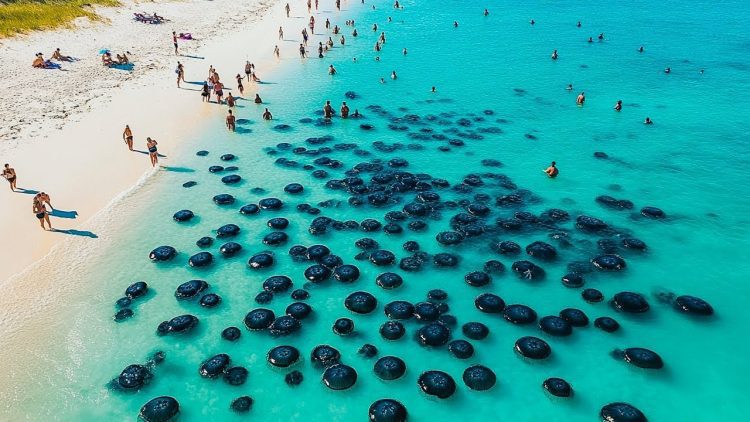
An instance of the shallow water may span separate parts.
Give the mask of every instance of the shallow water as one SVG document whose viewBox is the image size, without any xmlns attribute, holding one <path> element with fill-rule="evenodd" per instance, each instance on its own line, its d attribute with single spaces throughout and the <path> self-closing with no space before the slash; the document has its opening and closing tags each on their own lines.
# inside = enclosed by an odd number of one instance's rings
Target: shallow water
<svg viewBox="0 0 750 422">
<path fill-rule="evenodd" d="M 653 420 L 712 420 L 740 418 L 743 381 L 750 368 L 738 351 L 748 348 L 741 331 L 749 319 L 743 303 L 748 293 L 747 187 L 743 184 L 749 148 L 743 134 L 748 100 L 737 91 L 750 80 L 750 62 L 744 56 L 750 41 L 742 26 L 750 14 L 744 2 L 727 2 L 720 10 L 708 2 L 636 2 L 627 5 L 543 2 L 520 6 L 497 2 L 488 3 L 489 17 L 459 1 L 427 4 L 406 1 L 404 10 L 362 10 L 356 2 L 332 22 L 341 24 L 349 16 L 356 16 L 361 36 L 355 40 L 346 25 L 347 47 L 336 47 L 327 59 L 288 63 L 261 92 L 277 120 L 269 124 L 259 120 L 260 110 L 250 103 L 236 110 L 245 133 L 227 134 L 220 122 L 207 122 L 205 132 L 188 141 L 180 163 L 139 192 L 129 218 L 138 223 L 118 235 L 116 245 L 84 274 L 93 289 L 67 310 L 70 321 L 64 351 L 46 357 L 57 376 L 43 376 L 12 412 L 40 420 L 134 420 L 140 406 L 153 397 L 168 394 L 181 401 L 181 420 L 241 420 L 228 409 L 232 398 L 248 394 L 256 400 L 250 415 L 259 420 L 365 420 L 370 403 L 384 396 L 400 400 L 413 420 L 450 420 L 458 417 L 575 420 L 596 420 L 600 406 L 613 401 L 631 402 Z M 358 162 L 399 157 L 408 160 L 407 172 L 428 174 L 457 186 L 467 174 L 502 173 L 535 197 L 519 208 L 494 207 L 494 197 L 511 193 L 489 177 L 469 194 L 436 188 L 443 200 L 472 199 L 477 192 L 491 195 L 488 225 L 524 209 L 537 215 L 550 207 L 595 216 L 649 244 L 647 253 L 619 250 L 629 266 L 619 273 L 585 273 L 586 285 L 603 291 L 606 301 L 594 305 L 582 301 L 580 289 L 565 288 L 559 281 L 568 263 L 598 256 L 596 237 L 575 229 L 573 220 L 560 224 L 573 245 L 562 248 L 546 229 L 511 232 L 499 230 L 448 248 L 434 241 L 461 209 L 443 209 L 423 233 L 405 229 L 400 235 L 332 230 L 314 237 L 307 229 L 314 216 L 296 211 L 296 204 L 332 200 L 340 205 L 323 208 L 320 214 L 340 221 L 378 218 L 413 201 L 415 191 L 403 194 L 400 203 L 387 207 L 349 207 L 346 193 L 329 189 L 306 170 L 280 167 L 273 162 L 282 157 L 309 164 L 322 155 L 343 161 L 342 169 L 326 169 L 336 180 Z M 362 272 L 353 285 L 330 281 L 308 287 L 313 314 L 293 336 L 275 338 L 245 329 L 242 320 L 249 310 L 263 306 L 281 315 L 292 300 L 284 293 L 265 306 L 253 303 L 266 276 L 288 274 L 298 289 L 306 285 L 302 273 L 309 263 L 294 263 L 286 252 L 293 244 L 323 244 Z M 449 313 L 459 319 L 451 337 L 462 338 L 462 323 L 482 320 L 492 332 L 485 340 L 471 341 L 477 353 L 467 360 L 454 359 L 445 348 L 423 348 L 413 338 L 421 323 L 405 320 L 407 333 L 400 341 L 383 341 L 377 329 L 386 320 L 382 306 L 393 300 L 423 301 L 434 287 L 448 291 Z M 550 337 L 534 326 L 516 326 L 474 308 L 473 298 L 484 291 L 498 294 L 507 302 L 530 305 L 541 318 L 571 306 L 582 310 L 592 319 L 607 315 L 619 320 L 622 329 L 611 335 L 591 326 L 575 329 L 572 337 Z M 415 239 L 427 253 L 450 252 L 461 256 L 458 267 L 440 270 L 428 262 L 416 273 L 355 260 L 355 239 L 371 237 L 400 258 L 410 255 L 400 245 Z M 537 239 L 557 246 L 559 256 L 553 263 L 535 261 L 547 271 L 544 281 L 524 281 L 510 271 L 511 263 L 526 256 L 504 257 L 488 248 L 493 240 L 512 240 L 524 247 Z M 358 370 L 359 378 L 353 389 L 336 392 L 324 387 L 308 355 L 317 344 L 329 344 L 341 351 L 342 361 Z M 218 254 L 219 238 L 210 249 L 216 260 L 208 269 L 191 269 L 186 259 L 200 250 L 194 242 L 228 223 L 240 225 L 241 255 L 225 259 Z M 130 363 L 143 362 L 157 349 L 167 353 L 149 385 L 135 395 L 111 391 L 105 385 Z M 199 363 L 220 352 L 251 371 L 247 383 L 238 387 L 198 376 Z M 286 386 L 283 371 L 271 369 L 265 361 L 267 350 L 279 344 L 292 344 L 302 352 L 302 385 Z M 714 318 L 690 318 L 657 301 L 655 291 L 694 295 L 708 300 L 716 310 Z M 364 343 L 376 344 L 380 356 L 397 355 L 407 363 L 407 375 L 396 381 L 381 381 L 371 372 L 374 361 L 357 355 Z M 431 368 L 449 372 L 459 387 L 448 401 L 425 397 L 415 383 L 420 373 Z M 173 292 L 182 281 L 204 279 L 223 300 L 215 310 L 175 299 Z M 642 346 L 658 352 L 667 364 L 661 371 L 640 370 L 612 357 L 611 350 Z M 337 108 L 343 99 L 366 116 L 364 120 L 335 120 L 327 128 L 297 122 L 306 116 L 314 119 L 326 98 Z M 147 280 L 151 291 L 145 299 L 135 300 L 133 319 L 113 323 L 114 303 L 132 281 Z M 554 351 L 549 359 L 529 364 L 512 351 L 515 340 L 528 334 L 546 339 Z M 637 291 L 649 299 L 651 311 L 636 316 L 615 312 L 606 302 L 618 291 Z M 464 369 L 474 363 L 486 365 L 498 375 L 498 385 L 486 393 L 469 390 L 460 379 Z M 199 325 L 189 336 L 156 336 L 158 323 L 186 312 L 200 317 Z M 503 262 L 507 271 L 482 288 L 468 286 L 462 277 L 491 258 Z M 379 307 L 369 315 L 354 315 L 343 306 L 344 297 L 357 289 L 375 294 Z M 310 149 L 352 142 L 369 157 L 342 150 L 310 157 L 274 148 L 280 141 Z M 276 247 L 262 245 L 267 219 L 279 216 L 290 219 L 287 244 Z M 540 384 L 552 376 L 568 380 L 576 391 L 573 399 L 550 399 Z M 243 217 L 237 209 L 266 197 L 279 197 L 285 204 L 283 209 Z M 221 184 L 222 173 L 208 173 L 209 165 L 237 165 L 243 180 L 238 186 Z M 151 264 L 148 251 L 162 244 L 172 245 L 181 253 L 169 264 Z M 272 249 L 277 261 L 271 269 L 256 271 L 246 267 L 250 255 Z M 634 210 L 616 211 L 599 206 L 593 198 L 604 194 L 635 202 Z M 403 275 L 404 285 L 390 292 L 375 286 L 375 276 L 389 270 Z M 356 322 L 356 336 L 340 337 L 330 331 L 335 318 L 347 316 Z M 388 38 L 379 62 L 374 61 L 372 22 L 377 22 Z M 422 116 L 420 124 L 406 124 L 408 131 L 389 130 L 389 118 L 409 114 Z M 448 141 L 409 136 L 425 129 L 466 143 L 439 151 Z M 642 206 L 658 206 L 668 214 L 665 220 L 650 220 L 637 215 Z M 189 223 L 172 222 L 172 213 L 188 207 L 198 216 Z M 218 193 L 230 193 L 238 199 L 234 206 L 216 206 L 210 199 Z M 219 332 L 230 325 L 242 328 L 242 338 L 231 344 Z M 561 175 L 552 181 L 540 172 L 555 159 Z M 305 185 L 303 195 L 287 195 L 282 188 L 293 181 Z M 403 146 L 390 154 L 373 148 L 374 141 Z M 307 137 L 333 135 L 326 145 L 306 145 Z M 587 105 L 576 108 L 575 95 L 585 89 Z M 482 159 L 501 160 L 501 168 L 481 166 Z M 280 122 L 293 126 L 284 134 L 271 128 Z M 618 98 L 625 104 L 621 114 L 610 110 Z M 340 73 L 331 79 L 325 71 L 332 62 Z M 238 156 L 229 164 L 218 159 L 225 152 Z M 379 105 L 390 114 L 382 118 L 369 105 Z M 608 153 L 608 160 L 593 158 L 595 150 Z M 548 56 L 556 47 L 561 58 L 553 63 Z M 468 128 L 456 124 L 460 117 L 472 120 Z M 343 96 L 350 89 L 360 96 L 353 101 Z M 180 186 L 190 179 L 199 183 L 188 190 Z M 206 158 L 193 155 L 199 148 L 211 152 Z M 446 125 L 425 118 L 440 114 Z M 362 122 L 375 126 L 371 132 L 359 129 Z M 394 82 L 387 77 L 393 69 L 400 77 Z M 466 137 L 467 133 L 482 134 L 483 140 Z M 657 124 L 642 125 L 647 115 Z"/>
</svg>

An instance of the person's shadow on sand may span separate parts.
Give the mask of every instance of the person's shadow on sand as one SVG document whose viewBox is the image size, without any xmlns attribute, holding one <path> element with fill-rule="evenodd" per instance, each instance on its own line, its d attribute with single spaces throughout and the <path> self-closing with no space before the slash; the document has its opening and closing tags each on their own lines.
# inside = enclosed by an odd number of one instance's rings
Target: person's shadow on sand
<svg viewBox="0 0 750 422">
<path fill-rule="evenodd" d="M 14 190 L 15 193 L 28 194 L 35 194 L 39 193 L 39 191 L 32 189 L 28 189 L 16 187 L 15 192 Z"/>
<path fill-rule="evenodd" d="M 86 237 L 93 238 L 98 238 L 98 236 L 94 233 L 89 231 L 85 231 L 73 229 L 67 229 L 63 230 L 57 229 L 53 229 L 50 231 L 54 232 L 66 234 L 76 236 Z"/>
<path fill-rule="evenodd" d="M 54 209 L 48 214 L 52 217 L 64 218 L 73 219 L 77 218 L 78 214 L 76 210 L 70 211 L 65 211 L 57 209 Z"/>
</svg>

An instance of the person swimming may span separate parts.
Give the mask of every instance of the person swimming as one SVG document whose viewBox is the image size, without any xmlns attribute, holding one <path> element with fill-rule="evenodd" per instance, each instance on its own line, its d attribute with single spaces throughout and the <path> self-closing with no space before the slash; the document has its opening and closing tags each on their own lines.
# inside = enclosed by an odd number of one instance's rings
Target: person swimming
<svg viewBox="0 0 750 422">
<path fill-rule="evenodd" d="M 265 108 L 265 110 L 262 116 L 264 120 L 272 120 L 272 115 L 268 108 Z"/>
<path fill-rule="evenodd" d="M 431 92 L 434 93 L 436 92 L 436 87 L 434 86 L 431 87 Z"/>
<path fill-rule="evenodd" d="M 397 79 L 397 75 L 395 71 L 396 70 L 392 71 L 391 76 L 390 76 L 392 80 L 396 80 Z"/>
<path fill-rule="evenodd" d="M 581 92 L 578 96 L 576 100 L 576 104 L 582 106 L 585 102 L 585 93 L 583 92 Z"/>
<path fill-rule="evenodd" d="M 667 67 L 664 71 L 664 73 L 668 74 L 671 73 L 671 67 Z"/>
<path fill-rule="evenodd" d="M 555 49 L 552 54 L 551 57 L 552 60 L 557 60 L 558 58 L 558 54 L 556 49 Z"/>
<path fill-rule="evenodd" d="M 333 65 L 331 65 L 333 64 L 329 65 L 328 74 L 331 75 L 335 75 L 337 72 Z"/>
<path fill-rule="evenodd" d="M 618 100 L 615 105 L 614 108 L 615 111 L 621 111 L 622 107 L 622 100 Z"/>
<path fill-rule="evenodd" d="M 352 117 L 357 118 L 361 117 L 362 116 L 358 110 L 359 109 L 355 109 L 354 114 L 353 112 Z"/>
<path fill-rule="evenodd" d="M 453 25 L 455 29 L 456 28 L 459 26 L 459 25 L 457 21 L 454 21 Z"/>
<path fill-rule="evenodd" d="M 485 8 L 483 14 L 485 17 L 489 15 L 489 13 L 488 9 Z"/>
<path fill-rule="evenodd" d="M 604 33 L 600 33 L 598 37 L 598 39 L 601 40 L 599 41 L 604 40 Z"/>
<path fill-rule="evenodd" d="M 576 27 L 580 28 L 582 26 L 581 21 L 578 21 L 576 25 Z"/>
<path fill-rule="evenodd" d="M 535 20 L 533 19 L 531 19 L 530 23 L 531 25 L 535 25 Z"/>
<path fill-rule="evenodd" d="M 556 166 L 556 161 L 552 161 L 550 166 L 546 169 L 543 171 L 551 178 L 556 178 L 559 173 L 559 171 Z"/>
<path fill-rule="evenodd" d="M 593 37 L 589 37 L 588 42 L 589 43 L 593 43 Z"/>
<path fill-rule="evenodd" d="M 653 124 L 653 121 L 649 118 L 651 117 L 646 117 L 644 121 L 644 124 L 649 125 Z"/>
<path fill-rule="evenodd" d="M 408 52 L 406 48 L 403 48 L 403 55 L 407 55 L 408 53 Z"/>
<path fill-rule="evenodd" d="M 568 84 L 568 87 L 567 85 L 566 90 L 571 91 L 573 90 L 573 86 L 572 84 Z"/>
<path fill-rule="evenodd" d="M 640 46 L 638 50 L 639 53 L 643 53 L 644 51 L 644 47 L 642 46 Z"/>
</svg>

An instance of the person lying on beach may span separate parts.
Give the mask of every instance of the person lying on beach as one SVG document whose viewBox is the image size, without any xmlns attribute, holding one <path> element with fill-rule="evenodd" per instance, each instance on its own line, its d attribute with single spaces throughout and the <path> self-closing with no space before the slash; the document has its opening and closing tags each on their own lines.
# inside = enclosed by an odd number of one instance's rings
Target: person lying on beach
<svg viewBox="0 0 750 422">
<path fill-rule="evenodd" d="M 272 120 L 272 115 L 268 108 L 265 108 L 265 110 L 262 116 L 264 120 Z"/>
<path fill-rule="evenodd" d="M 235 99 L 232 95 L 231 93 L 228 93 L 226 100 L 228 107 L 234 107 L 235 105 Z"/>
<path fill-rule="evenodd" d="M 543 171 L 551 178 L 555 178 L 559 173 L 559 171 L 556 166 L 556 162 L 553 161 L 550 166 L 546 169 Z"/>
<path fill-rule="evenodd" d="M 153 168 L 158 162 L 158 160 L 157 141 L 148 137 L 147 138 L 147 147 L 150 159 Z"/>
<path fill-rule="evenodd" d="M 45 68 L 46 66 L 45 62 L 43 58 L 40 54 L 37 54 L 33 62 L 32 63 L 32 67 L 37 68 Z"/>
<path fill-rule="evenodd" d="M 15 189 L 17 189 L 17 176 L 15 170 L 7 163 L 6 163 L 2 172 L 2 176 L 8 181 L 11 191 L 15 192 Z"/>
<path fill-rule="evenodd" d="M 42 229 L 47 230 L 45 227 L 45 221 L 51 231 L 52 227 L 49 218 L 49 214 L 43 202 L 39 202 L 35 196 L 32 207 L 32 211 L 35 215 L 39 221 Z"/>
<path fill-rule="evenodd" d="M 133 134 L 131 130 L 128 125 L 126 125 L 122 135 L 124 141 L 128 147 L 129 151 L 133 151 Z"/>
<path fill-rule="evenodd" d="M 65 61 L 69 62 L 75 60 L 70 56 L 61 55 L 60 48 L 56 48 L 56 49 L 52 54 L 51 58 L 60 61 Z"/>
<path fill-rule="evenodd" d="M 262 104 L 262 100 L 260 96 L 256 93 L 256 95 L 254 101 L 255 104 Z"/>
<path fill-rule="evenodd" d="M 203 86 L 201 95 L 202 97 L 202 101 L 206 102 L 210 102 L 210 88 L 207 81 L 204 81 L 204 85 Z"/>
<path fill-rule="evenodd" d="M 233 132 L 235 131 L 235 116 L 233 115 L 232 110 L 228 110 L 228 114 L 226 118 L 226 125 L 229 130 Z"/>
<path fill-rule="evenodd" d="M 108 52 L 103 53 L 102 56 L 102 61 L 103 65 L 108 66 L 108 67 L 113 65 L 114 63 L 111 56 L 110 52 L 106 51 Z"/>
</svg>

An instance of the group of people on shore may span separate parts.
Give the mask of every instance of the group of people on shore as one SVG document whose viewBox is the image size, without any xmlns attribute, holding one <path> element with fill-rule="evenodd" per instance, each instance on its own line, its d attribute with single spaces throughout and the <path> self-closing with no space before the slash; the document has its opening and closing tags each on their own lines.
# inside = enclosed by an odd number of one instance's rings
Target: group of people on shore
<svg viewBox="0 0 750 422">
<path fill-rule="evenodd" d="M 47 209 L 48 205 L 50 210 L 54 210 L 49 194 L 42 192 L 37 192 L 33 198 L 32 203 L 32 211 L 37 219 L 38 219 L 43 230 L 53 230 L 49 217 L 50 213 Z M 5 163 L 2 172 L 2 176 L 7 181 L 12 192 L 32 193 L 34 191 L 30 191 L 23 189 L 18 189 L 17 182 L 18 177 L 16 171 L 9 163 Z"/>
</svg>

